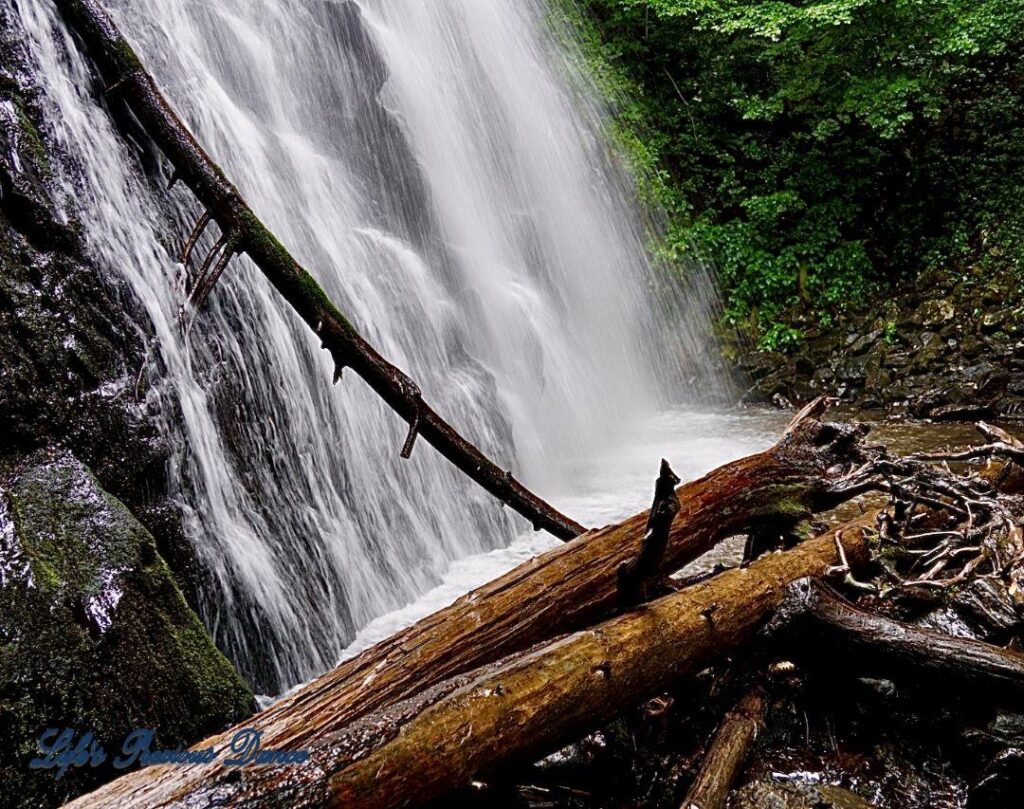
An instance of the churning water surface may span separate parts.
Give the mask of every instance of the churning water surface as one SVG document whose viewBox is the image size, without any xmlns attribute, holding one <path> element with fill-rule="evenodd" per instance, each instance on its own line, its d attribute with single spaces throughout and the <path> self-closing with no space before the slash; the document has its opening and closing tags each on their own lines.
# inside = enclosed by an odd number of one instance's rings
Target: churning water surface
<svg viewBox="0 0 1024 809">
<path fill-rule="evenodd" d="M 731 418 L 695 413 L 722 396 L 704 340 L 715 299 L 704 269 L 694 265 L 685 284 L 669 285 L 647 258 L 648 229 L 602 131 L 606 110 L 577 68 L 581 61 L 540 0 L 105 0 L 107 6 L 183 119 L 259 214 L 379 350 L 414 377 L 438 412 L 535 490 L 581 521 L 600 524 L 647 505 L 660 456 L 670 457 L 685 478 L 768 442 L 762 431 L 737 432 Z M 165 190 L 170 168 L 143 140 L 127 141 L 113 125 L 110 103 L 49 0 L 22 0 L 17 7 L 56 137 L 75 160 L 56 169 L 66 212 L 81 219 L 91 253 L 110 278 L 126 283 L 143 308 L 151 350 L 147 402 L 176 448 L 172 476 L 188 534 L 204 567 L 201 614 L 220 645 L 261 692 L 275 694 L 330 667 L 361 630 L 432 593 L 420 611 L 546 544 L 421 442 L 410 462 L 397 457 L 406 426 L 355 376 L 332 389 L 330 359 L 247 259 L 236 259 L 188 332 L 177 321 L 186 286 L 177 248 L 201 211 L 186 189 Z"/>
</svg>

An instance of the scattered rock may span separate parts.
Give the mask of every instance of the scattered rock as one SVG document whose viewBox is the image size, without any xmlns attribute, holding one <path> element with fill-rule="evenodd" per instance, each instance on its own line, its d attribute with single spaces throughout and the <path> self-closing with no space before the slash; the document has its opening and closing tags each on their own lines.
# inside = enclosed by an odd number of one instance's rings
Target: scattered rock
<svg viewBox="0 0 1024 809">
<path fill-rule="evenodd" d="M 948 299 L 941 298 L 927 300 L 920 306 L 911 321 L 924 326 L 934 327 L 950 322 L 955 317 L 956 311 L 952 303 Z"/>
<path fill-rule="evenodd" d="M 998 311 L 994 312 L 988 312 L 983 315 L 981 319 L 981 328 L 984 333 L 991 333 L 998 330 L 1001 325 L 1007 320 L 1010 312 L 1004 311 Z"/>
<path fill-rule="evenodd" d="M 795 406 L 820 393 L 837 396 L 853 407 L 887 411 L 891 415 L 952 421 L 999 417 L 1018 418 L 1024 415 L 1024 344 L 1017 335 L 1024 332 L 1024 294 L 1015 278 L 996 279 L 967 277 L 957 281 L 930 276 L 896 293 L 881 317 L 878 312 L 865 313 L 860 319 L 854 316 L 825 332 L 811 328 L 812 335 L 790 355 L 755 352 L 743 358 L 743 367 L 757 371 L 747 376 L 752 384 L 744 402 L 792 402 Z M 984 280 L 988 291 L 987 308 L 980 305 L 978 282 Z M 899 312 L 912 312 L 903 318 Z"/>
<path fill-rule="evenodd" d="M 872 809 L 875 805 L 857 794 L 837 786 L 827 785 L 816 785 L 791 782 L 780 783 L 770 782 L 754 782 L 743 787 L 735 792 L 729 802 L 729 809 Z"/>
<path fill-rule="evenodd" d="M 982 404 L 974 404 L 966 402 L 960 402 L 934 408 L 927 414 L 937 421 L 973 421 L 992 417 L 996 414 L 992 407 Z"/>
</svg>

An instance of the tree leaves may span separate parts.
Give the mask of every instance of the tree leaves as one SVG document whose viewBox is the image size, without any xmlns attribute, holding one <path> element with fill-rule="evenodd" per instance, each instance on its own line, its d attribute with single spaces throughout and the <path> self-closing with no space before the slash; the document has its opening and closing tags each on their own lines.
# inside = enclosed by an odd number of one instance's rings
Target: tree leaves
<svg viewBox="0 0 1024 809">
<path fill-rule="evenodd" d="M 675 257 L 696 246 L 715 263 L 726 298 L 726 318 L 752 326 L 756 340 L 793 342 L 792 326 L 831 317 L 866 301 L 880 285 L 946 260 L 962 260 L 981 243 L 1009 245 L 1024 228 L 1018 200 L 1024 185 L 1024 2 L 1017 0 L 586 0 L 599 36 L 594 42 L 620 78 L 620 87 L 633 84 L 628 119 L 618 123 L 648 187 L 671 214 L 666 255 Z"/>
</svg>

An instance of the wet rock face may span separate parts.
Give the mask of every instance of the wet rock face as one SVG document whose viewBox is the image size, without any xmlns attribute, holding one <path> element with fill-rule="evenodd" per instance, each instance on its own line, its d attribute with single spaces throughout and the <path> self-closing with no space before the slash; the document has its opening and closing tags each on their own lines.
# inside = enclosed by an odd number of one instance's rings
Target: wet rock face
<svg viewBox="0 0 1024 809">
<path fill-rule="evenodd" d="M 106 489 L 125 502 L 155 536 L 159 547 L 191 598 L 196 561 L 183 535 L 176 511 L 166 498 L 168 449 L 142 399 L 146 382 L 138 376 L 146 357 L 145 333 L 149 327 L 129 289 L 113 286 L 112 274 L 99 271 L 85 253 L 75 220 L 65 221 L 53 204 L 50 185 L 55 165 L 74 164 L 74 157 L 61 151 L 48 136 L 47 124 L 10 10 L 0 7 L 0 463 L 14 461 L 41 447 L 57 445 L 68 448 L 93 470 Z"/>
<path fill-rule="evenodd" d="M 73 769 L 56 781 L 53 772 L 28 770 L 40 733 L 51 726 L 94 732 L 111 754 L 125 735 L 138 726 L 156 730 L 160 747 L 189 743 L 252 712 L 252 696 L 186 604 L 164 558 L 191 593 L 192 556 L 166 492 L 168 451 L 143 400 L 145 379 L 140 381 L 148 326 L 131 294 L 94 266 L 84 249 L 75 220 L 65 221 L 52 201 L 54 168 L 75 163 L 52 142 L 9 6 L 0 3 L 0 785 L 0 805 L 50 806 L 113 776 L 112 767 Z"/>
<path fill-rule="evenodd" d="M 44 119 L 35 102 L 34 91 L 6 11 L 0 10 L 0 351 L 0 435 L 5 436 L 0 453 L 8 458 L 55 442 L 71 446 L 118 494 L 129 499 L 142 484 L 160 482 L 164 452 L 135 395 L 136 374 L 144 358 L 143 337 L 133 318 L 134 304 L 126 289 L 112 289 L 85 256 L 74 221 L 66 223 L 54 208 L 48 188 L 52 162 L 69 159 L 47 144 Z"/>
<path fill-rule="evenodd" d="M 42 450 L 0 477 L 0 781 L 22 806 L 53 805 L 111 778 L 111 766 L 71 769 L 58 781 L 52 771 L 29 770 L 29 760 L 37 754 L 36 741 L 44 729 L 71 727 L 82 733 L 92 730 L 109 753 L 117 751 L 124 737 L 135 728 L 153 728 L 162 749 L 187 744 L 244 718 L 253 712 L 253 695 L 211 641 L 201 623 L 186 604 L 152 538 L 121 502 L 102 489 L 91 472 L 68 452 Z"/>
<path fill-rule="evenodd" d="M 958 276 L 939 273 L 924 276 L 873 311 L 852 317 L 826 330 L 809 329 L 806 342 L 790 355 L 758 351 L 741 358 L 740 365 L 752 383 L 746 399 L 792 405 L 826 392 L 862 409 L 886 409 L 891 415 L 954 421 L 1001 417 L 1024 418 L 1024 293 L 1014 273 L 1007 271 L 1002 276 L 990 278 L 982 274 Z"/>
</svg>

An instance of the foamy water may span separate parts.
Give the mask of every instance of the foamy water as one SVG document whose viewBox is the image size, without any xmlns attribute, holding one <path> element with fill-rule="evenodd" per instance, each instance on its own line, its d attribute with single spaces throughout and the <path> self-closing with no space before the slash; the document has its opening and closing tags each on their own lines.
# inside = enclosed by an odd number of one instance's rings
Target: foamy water
<svg viewBox="0 0 1024 809">
<path fill-rule="evenodd" d="M 631 432 L 628 441 L 591 465 L 575 470 L 578 492 L 557 501 L 558 506 L 591 528 L 620 521 L 650 507 L 661 458 L 666 458 L 682 481 L 692 480 L 731 460 L 763 450 L 775 443 L 792 415 L 787 413 L 757 412 L 714 414 L 677 410 L 661 413 Z M 452 564 L 444 575 L 442 583 L 406 606 L 381 616 L 362 629 L 341 656 L 343 661 L 449 604 L 471 590 L 503 574 L 539 554 L 562 544 L 545 533 L 520 534 L 508 547 L 464 558 Z M 743 549 L 734 545 L 718 548 L 694 565 L 698 568 L 737 561 L 735 554 Z"/>
</svg>

